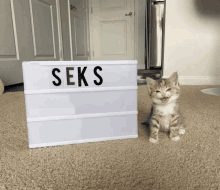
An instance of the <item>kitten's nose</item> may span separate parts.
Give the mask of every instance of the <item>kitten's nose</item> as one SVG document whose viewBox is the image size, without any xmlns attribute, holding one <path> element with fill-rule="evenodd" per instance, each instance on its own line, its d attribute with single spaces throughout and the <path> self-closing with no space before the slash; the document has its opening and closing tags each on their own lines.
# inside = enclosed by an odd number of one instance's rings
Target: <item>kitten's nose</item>
<svg viewBox="0 0 220 190">
<path fill-rule="evenodd" d="M 164 100 L 168 99 L 168 97 L 164 97 L 161 99 L 166 99 Z"/>
</svg>

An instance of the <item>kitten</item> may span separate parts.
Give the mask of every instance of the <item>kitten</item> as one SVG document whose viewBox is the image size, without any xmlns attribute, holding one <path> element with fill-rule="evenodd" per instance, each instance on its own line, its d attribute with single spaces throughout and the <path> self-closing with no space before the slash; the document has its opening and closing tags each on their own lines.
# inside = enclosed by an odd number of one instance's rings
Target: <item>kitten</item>
<svg viewBox="0 0 220 190">
<path fill-rule="evenodd" d="M 158 141 L 158 134 L 159 130 L 162 130 L 169 133 L 170 140 L 177 141 L 180 139 L 179 134 L 184 134 L 185 132 L 185 127 L 183 117 L 181 116 L 177 100 L 179 96 L 180 92 L 180 89 L 178 81 L 178 76 L 177 72 L 175 72 L 167 79 L 161 79 L 157 80 L 157 81 L 150 78 L 146 78 L 147 84 L 149 91 L 150 98 L 152 99 L 153 103 L 149 119 L 150 132 L 150 136 L 149 141 L 153 143 L 159 142 Z"/>
</svg>

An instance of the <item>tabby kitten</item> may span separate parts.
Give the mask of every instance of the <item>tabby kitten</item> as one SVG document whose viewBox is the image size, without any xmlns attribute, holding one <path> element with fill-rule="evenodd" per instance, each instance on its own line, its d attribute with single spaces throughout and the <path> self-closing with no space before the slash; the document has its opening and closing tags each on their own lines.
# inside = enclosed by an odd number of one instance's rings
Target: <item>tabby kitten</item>
<svg viewBox="0 0 220 190">
<path fill-rule="evenodd" d="M 185 132 L 185 127 L 184 123 L 183 118 L 180 114 L 180 112 L 177 100 L 179 96 L 180 92 L 180 89 L 178 81 L 178 76 L 177 72 L 175 72 L 167 79 L 161 79 L 157 80 L 157 81 L 150 78 L 146 78 L 147 84 L 149 90 L 149 94 L 153 102 L 149 119 L 150 132 L 150 136 L 149 141 L 153 143 L 159 142 L 158 141 L 158 134 L 159 130 L 162 130 L 169 133 L 170 140 L 177 141 L 180 139 L 179 134 L 184 134 Z"/>
</svg>

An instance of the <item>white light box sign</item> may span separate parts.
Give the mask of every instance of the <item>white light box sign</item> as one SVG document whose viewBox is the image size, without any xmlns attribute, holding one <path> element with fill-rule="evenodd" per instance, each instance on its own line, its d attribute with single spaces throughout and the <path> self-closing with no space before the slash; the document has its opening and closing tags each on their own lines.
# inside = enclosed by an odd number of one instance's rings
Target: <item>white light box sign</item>
<svg viewBox="0 0 220 190">
<path fill-rule="evenodd" d="M 24 88 L 28 133 L 29 143 L 29 148 L 70 144 L 79 143 L 130 138 L 138 138 L 137 121 L 137 61 L 133 60 L 126 60 L 124 61 L 41 61 L 23 62 L 22 66 L 23 68 Z"/>
</svg>

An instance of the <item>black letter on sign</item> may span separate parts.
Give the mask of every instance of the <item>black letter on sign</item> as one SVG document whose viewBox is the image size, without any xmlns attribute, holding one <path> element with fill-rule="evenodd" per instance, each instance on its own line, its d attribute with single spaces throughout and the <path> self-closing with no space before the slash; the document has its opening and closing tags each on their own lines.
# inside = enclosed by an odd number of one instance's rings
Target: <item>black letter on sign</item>
<svg viewBox="0 0 220 190">
<path fill-rule="evenodd" d="M 101 70 L 102 72 L 102 68 L 100 66 L 96 66 L 94 69 L 94 73 L 100 80 L 99 84 L 95 79 L 94 82 L 96 85 L 101 85 L 103 82 L 103 80 L 101 76 L 97 73 L 97 69 Z"/>
<path fill-rule="evenodd" d="M 84 75 L 87 68 L 88 67 L 84 67 L 82 73 L 81 72 L 81 67 L 78 67 L 78 86 L 81 86 L 81 81 L 82 79 L 86 87 L 87 85 L 88 87 L 88 84 L 86 80 Z"/>
<path fill-rule="evenodd" d="M 59 72 L 61 71 L 57 68 L 54 68 L 52 71 L 52 75 L 60 82 L 56 83 L 54 82 L 56 81 L 52 81 L 55 86 L 60 86 L 61 82 L 61 80 L 55 73 L 55 71 Z"/>
<path fill-rule="evenodd" d="M 70 82 L 70 78 L 74 78 L 72 77 L 74 76 L 69 74 L 69 70 L 74 70 L 74 67 L 67 67 L 66 70 L 67 84 L 68 85 L 75 85 L 75 82 Z"/>
</svg>

